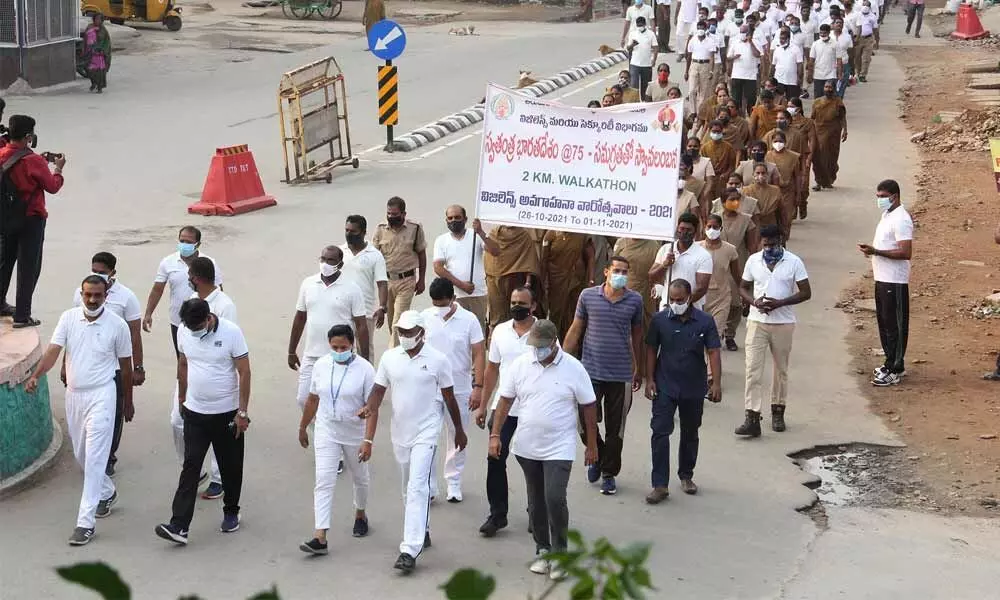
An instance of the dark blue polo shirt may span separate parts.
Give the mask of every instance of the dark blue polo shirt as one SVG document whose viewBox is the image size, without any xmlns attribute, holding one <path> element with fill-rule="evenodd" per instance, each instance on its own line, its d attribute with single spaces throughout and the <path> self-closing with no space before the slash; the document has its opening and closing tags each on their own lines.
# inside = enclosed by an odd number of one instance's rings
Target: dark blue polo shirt
<svg viewBox="0 0 1000 600">
<path fill-rule="evenodd" d="M 645 343 L 658 352 L 655 374 L 655 379 L 658 395 L 679 399 L 701 399 L 707 394 L 707 367 L 705 361 L 705 349 L 719 349 L 721 345 L 714 319 L 708 314 L 695 308 L 691 308 L 687 322 L 683 321 L 668 309 L 658 312 L 651 322 Z"/>
</svg>

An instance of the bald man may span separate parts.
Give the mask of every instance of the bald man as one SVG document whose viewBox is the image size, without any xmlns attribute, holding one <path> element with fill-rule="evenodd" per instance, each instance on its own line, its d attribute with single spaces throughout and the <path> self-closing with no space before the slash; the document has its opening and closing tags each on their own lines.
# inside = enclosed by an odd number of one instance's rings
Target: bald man
<svg viewBox="0 0 1000 600">
<path fill-rule="evenodd" d="M 324 248 L 319 259 L 319 272 L 304 279 L 300 288 L 288 346 L 288 366 L 299 373 L 297 401 L 300 410 L 304 407 L 310 388 L 313 366 L 318 359 L 330 353 L 327 333 L 335 325 L 347 325 L 353 328 L 357 342 L 358 353 L 367 360 L 371 361 L 364 295 L 358 286 L 342 276 L 343 263 L 343 252 L 338 246 L 332 245 Z M 306 337 L 301 361 L 297 350 L 304 329 Z"/>
<path fill-rule="evenodd" d="M 446 225 L 449 231 L 436 238 L 433 247 L 433 267 L 435 275 L 450 281 L 455 288 L 456 302 L 475 315 L 481 326 L 485 335 L 487 331 L 487 314 L 488 302 L 484 263 L 484 253 L 488 252 L 492 256 L 497 256 L 500 251 L 499 245 L 484 232 L 479 219 L 473 219 L 471 234 L 467 228 L 467 212 L 461 205 L 450 205 L 445 212 Z"/>
</svg>

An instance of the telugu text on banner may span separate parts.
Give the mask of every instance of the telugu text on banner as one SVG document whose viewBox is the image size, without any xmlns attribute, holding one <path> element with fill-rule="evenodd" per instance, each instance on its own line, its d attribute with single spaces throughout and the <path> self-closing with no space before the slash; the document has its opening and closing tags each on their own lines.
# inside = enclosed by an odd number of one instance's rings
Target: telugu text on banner
<svg viewBox="0 0 1000 600">
<path fill-rule="evenodd" d="M 477 215 L 481 220 L 499 224 L 620 237 L 672 239 L 675 231 L 678 166 L 683 118 L 681 100 L 625 105 L 602 109 L 577 108 L 525 96 L 490 83 L 486 100 L 477 197 Z"/>
</svg>

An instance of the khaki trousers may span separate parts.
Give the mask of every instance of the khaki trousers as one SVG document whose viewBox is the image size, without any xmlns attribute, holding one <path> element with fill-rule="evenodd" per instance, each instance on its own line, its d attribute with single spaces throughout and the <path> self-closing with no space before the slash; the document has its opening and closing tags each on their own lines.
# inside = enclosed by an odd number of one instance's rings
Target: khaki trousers
<svg viewBox="0 0 1000 600">
<path fill-rule="evenodd" d="M 488 296 L 485 295 L 481 296 L 469 296 L 460 298 L 456 298 L 456 302 L 461 306 L 475 315 L 483 330 L 484 338 L 487 334 L 487 330 Z"/>
<path fill-rule="evenodd" d="M 769 324 L 748 320 L 745 344 L 746 364 L 745 409 L 761 412 L 762 403 L 765 357 L 770 352 L 773 364 L 770 404 L 785 406 L 787 394 L 787 373 L 795 324 Z"/>
<path fill-rule="evenodd" d="M 391 334 L 389 348 L 395 347 L 398 343 L 398 337 L 395 331 L 395 326 L 398 321 L 400 314 L 410 309 L 413 297 L 415 293 L 415 287 L 416 279 L 414 275 L 403 279 L 390 279 L 388 283 L 387 306 L 387 313 L 386 320 L 390 324 Z"/>
<path fill-rule="evenodd" d="M 867 77 L 870 64 L 874 48 L 874 35 L 866 37 L 859 37 L 857 42 L 855 51 L 859 61 L 859 77 Z"/>
<path fill-rule="evenodd" d="M 689 97 L 692 114 L 696 115 L 704 100 L 711 96 L 713 81 L 713 66 L 711 62 L 707 63 L 698 63 L 692 62 L 690 70 L 689 85 Z"/>
</svg>

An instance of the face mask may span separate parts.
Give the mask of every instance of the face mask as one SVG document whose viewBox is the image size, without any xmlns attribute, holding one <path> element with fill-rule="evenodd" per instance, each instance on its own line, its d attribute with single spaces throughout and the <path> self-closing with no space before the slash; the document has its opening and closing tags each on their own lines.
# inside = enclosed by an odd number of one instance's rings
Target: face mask
<svg viewBox="0 0 1000 600">
<path fill-rule="evenodd" d="M 861 10 L 862 14 L 869 14 L 871 10 L 870 7 L 866 6 L 863 6 Z"/>
<path fill-rule="evenodd" d="M 392 217 L 387 216 L 387 223 L 392 227 L 398 227 L 402 225 L 404 221 L 404 219 L 402 216 Z"/>
<path fill-rule="evenodd" d="M 551 356 L 554 352 L 554 348 L 550 347 L 538 348 L 534 348 L 534 353 L 536 360 L 540 362 L 545 360 Z"/>
<path fill-rule="evenodd" d="M 889 210 L 893 203 L 893 199 L 890 197 L 884 197 L 876 196 L 876 203 L 880 211 L 884 212 Z"/>
<path fill-rule="evenodd" d="M 420 342 L 422 338 L 421 334 L 416 336 L 407 338 L 408 337 L 399 336 L 399 343 L 401 347 L 405 350 L 411 350 L 415 348 Z"/>
<path fill-rule="evenodd" d="M 178 242 L 177 247 L 178 252 L 180 256 L 186 258 L 192 256 L 196 251 L 196 244 L 183 242 Z"/>
<path fill-rule="evenodd" d="M 727 114 L 726 116 L 719 116 L 718 119 L 723 125 L 728 125 L 730 118 Z"/>
<path fill-rule="evenodd" d="M 645 32 L 647 28 L 645 27 L 647 26 L 640 26 L 639 28 L 638 26 L 638 31 L 641 32 Z"/>
<path fill-rule="evenodd" d="M 763 250 L 763 258 L 766 264 L 773 265 L 780 261 L 783 256 L 784 248 L 780 246 L 775 246 L 771 247 L 765 247 Z"/>
<path fill-rule="evenodd" d="M 765 152 L 759 151 L 751 153 L 752 158 L 757 162 L 761 162 L 764 160 L 765 156 Z"/>
<path fill-rule="evenodd" d="M 608 280 L 611 286 L 614 290 L 618 290 L 622 289 L 626 286 L 627 282 L 627 275 L 622 274 L 618 274 L 612 273 Z"/>
<path fill-rule="evenodd" d="M 352 246 L 359 246 L 364 241 L 364 237 L 362 234 L 346 233 L 345 238 L 348 244 Z"/>
<path fill-rule="evenodd" d="M 189 330 L 190 336 L 196 339 L 200 339 L 204 337 L 208 334 L 207 327 L 203 327 L 197 330 Z"/>
<path fill-rule="evenodd" d="M 320 272 L 322 276 L 328 278 L 333 276 L 337 274 L 340 270 L 338 266 L 330 265 L 324 262 L 320 262 Z"/>
<path fill-rule="evenodd" d="M 102 279 L 106 282 L 110 282 L 110 276 L 105 274 L 93 272 L 90 275 L 99 277 Z"/>
<path fill-rule="evenodd" d="M 526 306 L 519 305 L 515 305 L 510 307 L 510 313 L 512 317 L 515 321 L 523 321 L 531 316 L 531 311 L 530 307 Z"/>
<path fill-rule="evenodd" d="M 700 38 L 704 38 L 706 35 L 706 30 L 702 29 L 698 29 L 697 32 L 697 36 Z"/>
<path fill-rule="evenodd" d="M 794 106 L 788 106 L 786 110 L 793 116 L 797 115 L 798 107 Z"/>
<path fill-rule="evenodd" d="M 792 25 L 790 28 L 790 29 L 793 33 L 797 33 L 800 32 L 800 27 L 797 25 Z"/>
<path fill-rule="evenodd" d="M 829 43 L 830 40 L 829 35 L 821 35 L 820 38 L 824 43 Z"/>
<path fill-rule="evenodd" d="M 668 73 L 664 72 L 660 71 L 662 72 L 658 72 L 657 76 L 658 82 L 662 83 L 666 83 L 668 80 Z"/>
<path fill-rule="evenodd" d="M 786 120 L 778 120 L 776 123 L 777 127 L 779 130 L 783 130 L 787 129 L 788 125 L 788 121 Z"/>
<path fill-rule="evenodd" d="M 765 175 L 755 174 L 753 179 L 756 184 L 762 185 L 764 184 L 766 180 L 766 176 Z"/>
<path fill-rule="evenodd" d="M 353 350 L 348 350 L 341 352 L 331 350 L 330 354 L 334 361 L 341 364 L 349 362 L 354 356 Z"/>
<path fill-rule="evenodd" d="M 682 232 L 678 234 L 678 239 L 686 245 L 689 245 L 693 243 L 694 239 L 694 232 Z"/>
<path fill-rule="evenodd" d="M 821 9 L 821 4 L 819 3 L 814 3 L 813 6 L 813 10 L 818 11 Z"/>
<path fill-rule="evenodd" d="M 451 312 L 452 308 L 450 305 L 443 307 L 434 307 L 438 309 L 437 310 L 438 316 L 443 319 L 447 315 Z"/>
<path fill-rule="evenodd" d="M 670 302 L 669 306 L 673 314 L 678 316 L 682 315 L 687 312 L 689 306 L 689 302 L 680 303 L 676 303 Z"/>
<path fill-rule="evenodd" d="M 738 211 L 740 205 L 740 201 L 727 201 L 724 205 L 726 210 L 734 212 Z"/>
<path fill-rule="evenodd" d="M 92 310 L 83 305 L 83 311 L 86 316 L 92 318 L 96 318 L 102 313 L 104 309 L 103 305 L 102 305 L 96 309 Z"/>
<path fill-rule="evenodd" d="M 709 28 L 709 32 L 713 34 L 717 32 L 717 25 L 710 25 Z"/>
<path fill-rule="evenodd" d="M 720 238 L 722 233 L 720 229 L 708 228 L 705 233 L 706 233 L 706 237 L 710 240 L 716 240 Z"/>
<path fill-rule="evenodd" d="M 634 3 L 636 7 L 642 6 L 643 2 L 643 0 L 635 0 Z"/>
<path fill-rule="evenodd" d="M 447 227 L 451 232 L 456 234 L 464 232 L 466 226 L 465 221 L 451 221 L 447 223 Z"/>
<path fill-rule="evenodd" d="M 785 142 L 774 142 L 772 145 L 775 151 L 779 151 L 779 152 L 783 150 L 785 146 Z"/>
<path fill-rule="evenodd" d="M 748 38 L 748 34 L 746 33 L 740 33 L 739 38 L 741 42 L 746 42 Z"/>
<path fill-rule="evenodd" d="M 678 191 L 680 191 L 684 189 L 686 184 L 685 180 L 679 177 L 677 183 L 677 187 Z"/>
<path fill-rule="evenodd" d="M 744 21 L 745 20 L 741 18 L 738 18 L 734 20 L 737 25 L 742 25 Z"/>
<path fill-rule="evenodd" d="M 834 97 L 835 93 L 833 90 L 824 90 L 824 94 L 827 98 L 831 98 Z"/>
<path fill-rule="evenodd" d="M 714 141 L 719 141 L 723 139 L 723 134 L 718 132 L 711 132 L 710 134 L 710 138 Z"/>
</svg>

